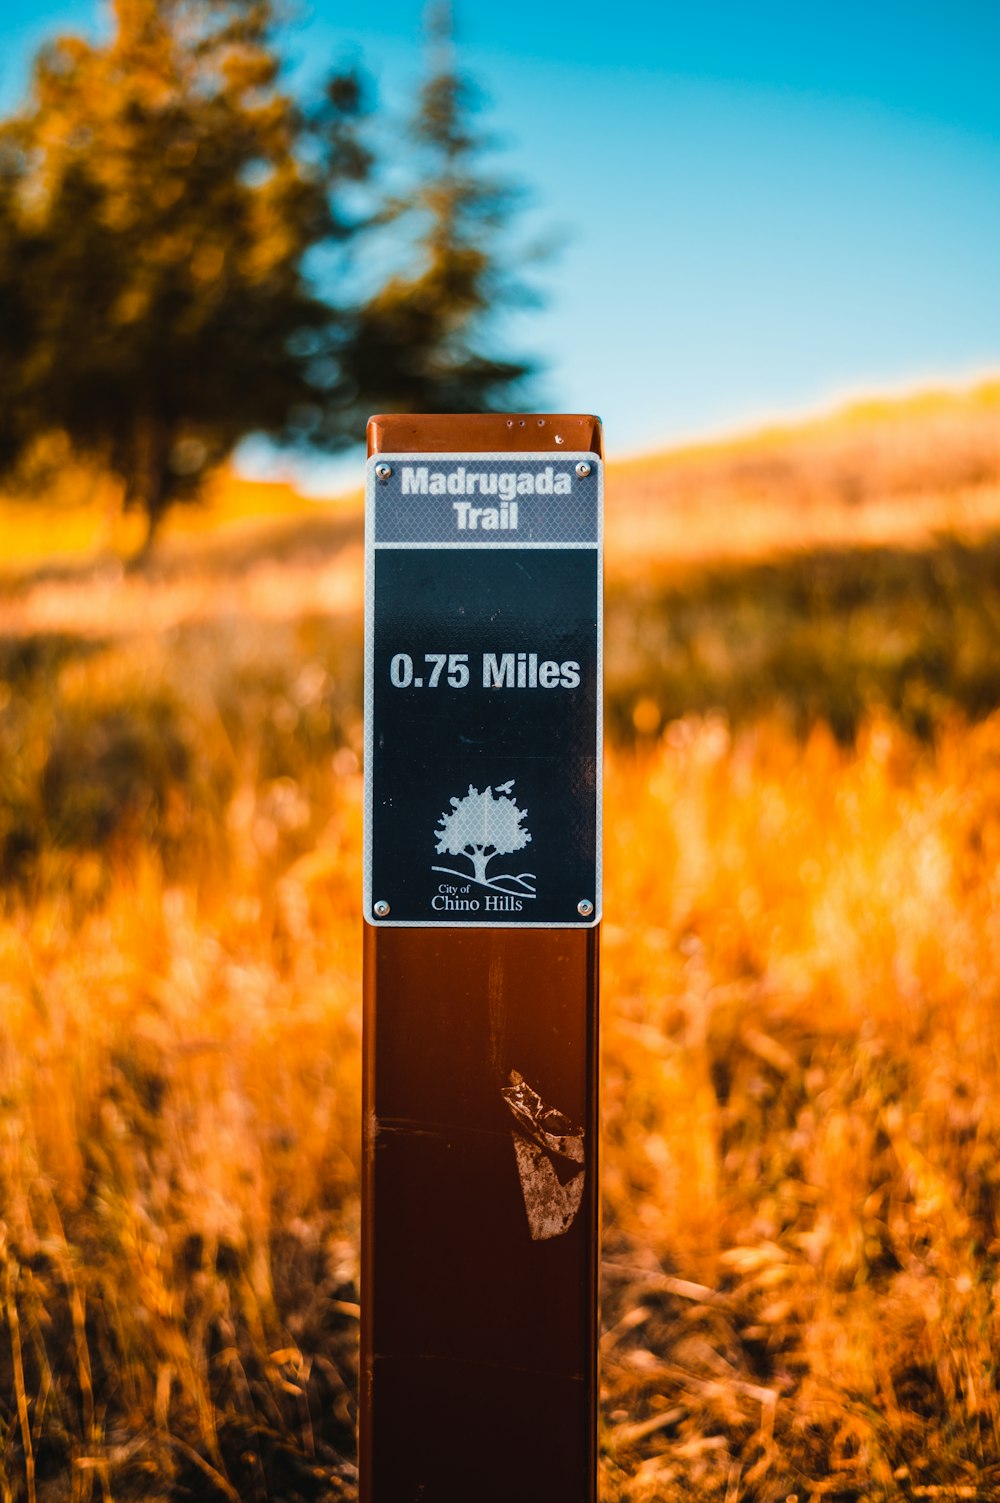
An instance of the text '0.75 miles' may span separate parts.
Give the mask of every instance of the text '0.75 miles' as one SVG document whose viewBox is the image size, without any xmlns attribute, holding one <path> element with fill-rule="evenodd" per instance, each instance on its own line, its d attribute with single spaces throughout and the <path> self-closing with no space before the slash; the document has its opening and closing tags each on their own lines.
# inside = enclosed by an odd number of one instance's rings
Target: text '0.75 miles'
<svg viewBox="0 0 1000 1503">
<path fill-rule="evenodd" d="M 426 653 L 420 658 L 401 652 L 392 656 L 389 666 L 389 676 L 392 686 L 399 689 L 448 687 L 462 689 L 469 687 L 475 674 L 476 683 L 484 689 L 578 689 L 582 680 L 579 661 L 548 658 L 539 652 L 483 653 L 472 658 L 466 653 Z"/>
</svg>

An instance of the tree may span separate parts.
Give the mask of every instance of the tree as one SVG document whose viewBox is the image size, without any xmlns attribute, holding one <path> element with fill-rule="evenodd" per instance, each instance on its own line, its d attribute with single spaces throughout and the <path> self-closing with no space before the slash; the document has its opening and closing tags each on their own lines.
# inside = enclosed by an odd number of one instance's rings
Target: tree
<svg viewBox="0 0 1000 1503">
<path fill-rule="evenodd" d="M 436 832 L 438 854 L 464 855 L 472 862 L 475 882 L 485 886 L 492 886 L 501 881 L 509 885 L 504 889 L 534 895 L 528 881 L 533 874 L 525 873 L 515 877 L 505 875 L 487 880 L 486 867 L 495 855 L 515 853 L 531 842 L 531 834 L 522 826 L 528 810 L 519 809 L 509 795 L 513 785 L 512 780 L 498 788 L 496 795 L 491 786 L 481 792 L 470 784 L 467 795 L 460 800 L 454 797 L 450 799 L 451 811 L 441 814 Z M 444 871 L 448 869 L 435 866 L 434 870 Z"/>
<path fill-rule="evenodd" d="M 469 127 L 476 91 L 454 66 L 448 8 L 434 22 L 437 69 L 423 90 L 414 138 L 422 164 L 416 189 L 377 211 L 365 84 L 357 70 L 333 74 L 315 106 L 305 107 L 282 87 L 273 0 L 111 0 L 114 33 L 103 46 L 66 36 L 41 50 L 27 107 L 0 126 L 0 479 L 30 466 L 54 436 L 119 480 L 123 503 L 147 516 L 149 545 L 169 504 L 198 496 L 206 476 L 248 432 L 331 450 L 357 443 L 371 409 L 476 411 L 510 402 L 531 367 L 490 354 L 488 315 L 512 295 L 496 244 L 514 199 L 507 189 L 478 174 L 479 139 Z M 360 235 L 385 232 L 411 261 L 371 296 L 357 292 Z"/>
<path fill-rule="evenodd" d="M 249 431 L 334 445 L 349 438 L 336 416 L 356 395 L 343 355 L 351 340 L 351 315 L 314 289 L 306 272 L 309 253 L 318 246 L 347 245 L 360 226 L 342 210 L 342 189 L 365 178 L 371 162 L 357 135 L 364 104 L 361 80 L 354 72 L 332 76 L 319 105 L 309 113 L 280 88 L 270 0 L 113 0 L 114 35 L 105 47 L 63 37 L 40 52 L 28 108 L 0 126 L 0 470 L 10 472 L 41 434 L 61 429 L 78 452 L 109 468 L 121 481 L 124 503 L 146 513 L 150 541 L 168 504 L 196 492 L 205 474 Z"/>
<path fill-rule="evenodd" d="M 430 11 L 431 72 L 424 85 L 409 136 L 422 168 L 414 189 L 389 203 L 384 216 L 397 236 L 412 237 L 411 265 L 390 278 L 361 308 L 357 344 L 359 388 L 379 392 L 383 410 L 469 412 L 517 407 L 536 366 L 530 361 L 505 358 L 493 351 L 492 318 L 505 307 L 533 301 L 524 286 L 507 274 L 504 237 L 520 194 L 482 170 L 481 159 L 488 142 L 474 130 L 473 117 L 483 104 L 478 88 L 456 65 L 451 5 L 439 2 Z"/>
</svg>

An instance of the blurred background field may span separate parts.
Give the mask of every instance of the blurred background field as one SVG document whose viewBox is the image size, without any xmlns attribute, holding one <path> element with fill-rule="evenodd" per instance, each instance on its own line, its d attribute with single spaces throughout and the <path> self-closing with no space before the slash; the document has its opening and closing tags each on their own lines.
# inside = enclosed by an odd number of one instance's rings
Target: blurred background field
<svg viewBox="0 0 1000 1503">
<path fill-rule="evenodd" d="M 355 478 L 370 411 L 600 410 L 608 420 L 603 1108 L 604 1272 L 601 1503 L 857 1503 L 1000 1498 L 1000 348 L 998 11 L 982 5 L 668 6 L 509 2 L 502 7 L 326 0 L 7 0 L 0 44 L 0 1503 L 316 1503 L 355 1499 L 360 1098 L 362 508 Z M 762 412 L 827 414 L 765 425 Z"/>
<path fill-rule="evenodd" d="M 608 483 L 606 917 L 603 942 L 604 1282 L 602 1499 L 645 1500 L 1000 1498 L 1000 385 L 850 408 L 817 422 L 610 466 Z M 345 1500 L 354 1497 L 360 1092 L 361 512 L 359 497 L 321 506 L 281 488 L 220 477 L 202 513 L 168 517 L 145 569 L 124 569 L 106 505 L 0 501 L 0 1295 L 0 1498 Z"/>
</svg>

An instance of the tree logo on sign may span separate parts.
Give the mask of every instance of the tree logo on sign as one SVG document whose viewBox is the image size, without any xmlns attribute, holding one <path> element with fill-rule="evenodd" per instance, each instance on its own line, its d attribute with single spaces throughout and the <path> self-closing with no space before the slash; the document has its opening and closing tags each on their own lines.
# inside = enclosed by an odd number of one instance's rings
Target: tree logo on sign
<svg viewBox="0 0 1000 1503">
<path fill-rule="evenodd" d="M 514 779 L 496 788 L 488 787 L 481 792 L 470 784 L 467 794 L 462 798 L 450 798 L 451 809 L 440 816 L 435 833 L 437 854 L 466 857 L 471 863 L 473 870 L 471 880 L 483 887 L 513 896 L 535 897 L 535 874 L 529 871 L 518 874 L 500 873 L 487 877 L 487 867 L 495 857 L 513 854 L 528 845 L 532 838 L 524 823 L 528 810 L 518 808 L 511 795 Z M 469 881 L 469 873 L 435 865 L 432 869 Z"/>
</svg>

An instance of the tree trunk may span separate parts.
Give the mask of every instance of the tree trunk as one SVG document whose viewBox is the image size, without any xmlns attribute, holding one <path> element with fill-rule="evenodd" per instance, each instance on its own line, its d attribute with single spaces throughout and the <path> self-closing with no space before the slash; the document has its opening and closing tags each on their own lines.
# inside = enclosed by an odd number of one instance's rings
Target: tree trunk
<svg viewBox="0 0 1000 1503">
<path fill-rule="evenodd" d="M 126 507 L 141 510 L 146 520 L 146 532 L 138 551 L 130 560 L 130 567 L 141 568 L 148 562 L 163 519 L 169 505 L 169 459 L 171 440 L 169 429 L 156 414 L 147 412 L 136 417 L 131 454 L 131 471 L 126 480 Z"/>
<path fill-rule="evenodd" d="M 130 561 L 131 565 L 137 568 L 143 568 L 149 560 L 152 554 L 155 540 L 158 535 L 162 521 L 166 511 L 166 505 L 151 505 L 143 503 L 142 508 L 146 522 L 146 531 L 141 545 Z"/>
</svg>

